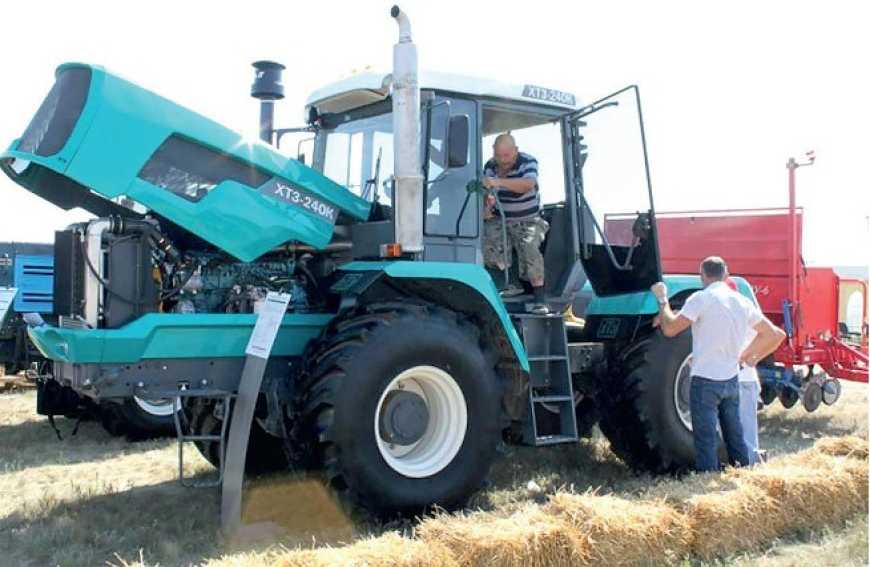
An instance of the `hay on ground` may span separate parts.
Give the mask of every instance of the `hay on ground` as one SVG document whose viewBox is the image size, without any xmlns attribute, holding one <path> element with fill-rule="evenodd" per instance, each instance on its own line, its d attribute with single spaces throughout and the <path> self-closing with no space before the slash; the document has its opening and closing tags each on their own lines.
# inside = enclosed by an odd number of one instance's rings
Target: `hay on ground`
<svg viewBox="0 0 870 567">
<path fill-rule="evenodd" d="M 855 471 L 846 467 L 847 459 L 840 457 L 833 457 L 811 450 L 774 460 L 767 464 L 750 469 L 739 469 L 729 473 L 741 483 L 760 488 L 778 503 L 779 517 L 776 523 L 787 526 L 790 533 L 816 530 L 824 527 L 840 525 L 860 511 L 867 509 L 866 498 L 862 498 L 860 489 L 854 477 Z"/>
<path fill-rule="evenodd" d="M 462 515 L 443 515 L 424 520 L 416 530 L 417 537 L 427 545 L 441 544 L 449 549 L 457 563 L 464 566 L 543 567 L 548 566 L 569 566 L 584 562 L 589 555 L 589 541 L 575 536 L 575 532 L 564 520 L 544 513 L 538 505 L 529 505 L 507 516 L 481 512 Z"/>
<path fill-rule="evenodd" d="M 599 496 L 591 493 L 575 494 L 560 492 L 551 497 L 550 502 L 543 508 L 546 512 L 566 520 L 568 524 L 590 542 L 590 562 L 595 564 L 612 565 L 628 565 L 647 564 L 652 557 L 661 560 L 681 559 L 688 554 L 691 541 L 688 517 L 661 501 L 633 501 L 609 495 Z"/>
<path fill-rule="evenodd" d="M 842 437 L 826 437 L 819 440 L 814 444 L 814 449 L 821 453 L 833 456 L 841 456 L 852 457 L 866 460 L 870 451 L 870 446 L 867 439 L 855 436 L 846 436 Z"/>
<path fill-rule="evenodd" d="M 387 567 L 456 567 L 457 564 L 452 555 L 445 547 L 436 542 L 425 543 L 421 541 L 400 536 L 395 531 L 378 537 L 361 540 L 349 546 L 338 548 L 322 548 L 315 550 L 294 551 L 281 556 L 280 560 L 273 563 L 276 567 L 325 567 L 329 566 L 358 567 L 380 566 Z"/>
<path fill-rule="evenodd" d="M 762 489 L 749 485 L 732 490 L 711 494 L 693 496 L 684 503 L 684 510 L 688 518 L 692 537 L 690 546 L 693 553 L 705 559 L 757 548 L 783 533 L 784 526 L 780 523 L 781 517 L 779 504 Z"/>
</svg>

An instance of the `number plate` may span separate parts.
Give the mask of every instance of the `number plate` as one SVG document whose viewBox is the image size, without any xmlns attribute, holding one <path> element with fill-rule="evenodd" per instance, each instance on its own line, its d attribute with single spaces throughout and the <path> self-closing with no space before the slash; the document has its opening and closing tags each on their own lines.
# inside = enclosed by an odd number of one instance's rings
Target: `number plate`
<svg viewBox="0 0 870 567">
<path fill-rule="evenodd" d="M 560 91 L 532 85 L 525 85 L 522 96 L 528 98 L 570 106 L 575 106 L 575 97 L 573 94 Z"/>
<path fill-rule="evenodd" d="M 338 215 L 338 208 L 327 201 L 288 181 L 273 178 L 258 189 L 261 194 L 301 208 L 306 211 L 316 215 L 334 224 Z"/>
<path fill-rule="evenodd" d="M 612 318 L 602 319 L 597 330 L 597 337 L 601 339 L 615 339 L 619 334 L 621 323 L 620 319 Z"/>
</svg>

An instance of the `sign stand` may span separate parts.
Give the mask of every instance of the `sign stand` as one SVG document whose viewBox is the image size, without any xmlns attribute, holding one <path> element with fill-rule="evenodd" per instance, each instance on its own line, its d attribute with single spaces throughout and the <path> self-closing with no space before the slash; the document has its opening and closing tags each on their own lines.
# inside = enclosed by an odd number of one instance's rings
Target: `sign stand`
<svg viewBox="0 0 870 567">
<path fill-rule="evenodd" d="M 270 353 L 291 297 L 290 294 L 269 292 L 260 311 L 252 334 L 246 349 L 246 357 L 236 399 L 232 413 L 222 486 L 221 521 L 222 532 L 228 536 L 234 534 L 241 525 L 241 496 L 248 443 L 256 402 Z"/>
</svg>

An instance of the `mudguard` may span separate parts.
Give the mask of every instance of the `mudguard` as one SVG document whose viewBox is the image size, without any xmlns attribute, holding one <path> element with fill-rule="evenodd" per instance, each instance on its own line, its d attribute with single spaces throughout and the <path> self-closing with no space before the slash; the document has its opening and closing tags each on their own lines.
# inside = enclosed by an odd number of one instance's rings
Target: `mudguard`
<svg viewBox="0 0 870 567">
<path fill-rule="evenodd" d="M 499 295 L 498 291 L 491 277 L 483 267 L 473 264 L 442 262 L 422 262 L 400 261 L 367 262 L 359 261 L 342 265 L 339 269 L 347 274 L 332 287 L 333 291 L 341 291 L 342 286 L 350 287 L 356 284 L 359 278 L 351 277 L 356 273 L 383 273 L 392 278 L 403 280 L 439 281 L 459 283 L 470 292 L 478 295 L 489 305 L 500 323 L 507 339 L 511 345 L 518 361 L 524 371 L 529 372 L 529 362 L 522 342 Z"/>
<path fill-rule="evenodd" d="M 653 315 L 658 314 L 658 307 L 657 300 L 650 291 L 603 297 L 596 297 L 590 303 L 586 311 L 586 316 Z M 664 281 L 667 286 L 670 298 L 702 289 L 703 285 L 699 276 L 685 275 L 664 275 Z M 737 285 L 740 293 L 756 305 L 758 305 L 750 284 L 743 277 L 733 276 L 731 278 Z M 587 283 L 584 289 L 584 293 L 592 293 L 591 286 Z"/>
<path fill-rule="evenodd" d="M 95 329 L 65 328 L 46 325 L 28 328 L 29 337 L 44 356 L 53 361 L 77 364 L 115 364 L 134 363 L 150 359 L 183 359 L 244 358 L 246 346 L 257 318 L 257 314 L 192 314 L 148 313 L 118 329 Z M 298 356 L 302 354 L 307 343 L 319 335 L 335 314 L 286 314 L 283 319 L 272 351 L 272 356 Z"/>
<path fill-rule="evenodd" d="M 251 261 L 280 244 L 295 240 L 321 249 L 330 242 L 339 213 L 358 220 L 367 220 L 372 205 L 314 170 L 260 142 L 248 142 L 238 133 L 97 66 L 69 63 L 57 68 L 56 83 L 24 133 L 0 157 L 0 166 L 10 179 L 64 209 L 82 207 L 101 217 L 111 214 L 134 215 L 124 204 L 131 200 L 147 208 L 156 218 L 165 219 L 243 261 Z"/>
</svg>

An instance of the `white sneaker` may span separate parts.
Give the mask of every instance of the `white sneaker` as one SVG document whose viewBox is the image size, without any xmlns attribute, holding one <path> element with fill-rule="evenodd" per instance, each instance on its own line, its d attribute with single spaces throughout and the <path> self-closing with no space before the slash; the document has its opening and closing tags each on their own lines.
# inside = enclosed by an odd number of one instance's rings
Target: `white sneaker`
<svg viewBox="0 0 870 567">
<path fill-rule="evenodd" d="M 524 289 L 515 285 L 511 284 L 506 288 L 501 291 L 500 294 L 503 297 L 514 297 L 525 293 Z"/>
<path fill-rule="evenodd" d="M 540 303 L 535 303 L 530 306 L 529 311 L 530 313 L 538 315 L 546 315 L 550 313 L 550 312 L 546 304 Z"/>
</svg>

